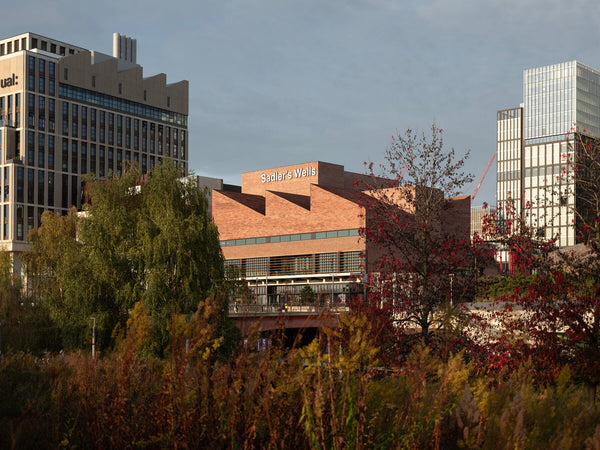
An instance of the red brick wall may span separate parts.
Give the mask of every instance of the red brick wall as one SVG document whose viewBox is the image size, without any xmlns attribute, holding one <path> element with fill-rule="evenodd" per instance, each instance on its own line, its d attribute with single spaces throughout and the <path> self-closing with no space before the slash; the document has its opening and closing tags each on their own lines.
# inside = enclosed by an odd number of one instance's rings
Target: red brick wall
<svg viewBox="0 0 600 450">
<path fill-rule="evenodd" d="M 265 214 L 260 213 L 244 204 L 219 191 L 213 191 L 213 215 L 222 240 L 281 235 L 347 229 L 356 229 L 364 226 L 363 210 L 355 201 L 349 200 L 312 184 L 310 200 L 310 209 L 305 208 L 303 199 L 298 199 L 299 205 L 275 193 L 267 192 L 265 198 Z M 226 259 L 274 255 L 285 255 L 360 250 L 364 249 L 364 244 L 357 236 L 341 238 L 298 241 L 240 246 L 224 247 L 223 251 Z M 254 195 L 247 198 L 254 199 Z M 244 196 L 238 197 L 243 200 Z"/>
</svg>

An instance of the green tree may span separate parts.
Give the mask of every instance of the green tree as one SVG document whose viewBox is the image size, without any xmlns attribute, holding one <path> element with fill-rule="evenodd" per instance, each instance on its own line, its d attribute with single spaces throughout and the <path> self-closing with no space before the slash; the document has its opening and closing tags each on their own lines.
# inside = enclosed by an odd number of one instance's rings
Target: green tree
<svg viewBox="0 0 600 450">
<path fill-rule="evenodd" d="M 174 313 L 193 314 L 201 302 L 220 286 L 223 278 L 223 260 L 216 228 L 209 213 L 206 193 L 200 190 L 190 181 L 182 180 L 178 169 L 167 163 L 156 168 L 147 176 L 142 176 L 132 167 L 122 175 L 105 181 L 87 179 L 86 194 L 89 200 L 86 210 L 78 216 L 74 211 L 61 219 L 45 212 L 41 228 L 31 234 L 32 250 L 25 257 L 28 269 L 35 280 L 35 289 L 63 331 L 66 346 L 81 347 L 89 333 L 90 317 L 96 317 L 99 345 L 107 348 L 111 335 L 125 328 L 129 312 L 138 300 L 146 303 L 154 325 L 154 343 L 160 352 L 168 343 L 167 325 Z"/>
<path fill-rule="evenodd" d="M 306 304 L 310 305 L 314 304 L 316 299 L 316 295 L 315 291 L 311 288 L 311 286 L 307 284 L 303 288 L 300 293 L 300 298 L 302 305 Z"/>
<path fill-rule="evenodd" d="M 2 354 L 8 350 L 21 351 L 25 350 L 38 354 L 48 350 L 56 350 L 60 344 L 60 340 L 57 335 L 58 330 L 50 318 L 46 309 L 40 306 L 35 298 L 22 289 L 22 284 L 20 274 L 15 274 L 13 270 L 13 261 L 12 256 L 8 251 L 0 250 L 0 339 Z"/>
</svg>

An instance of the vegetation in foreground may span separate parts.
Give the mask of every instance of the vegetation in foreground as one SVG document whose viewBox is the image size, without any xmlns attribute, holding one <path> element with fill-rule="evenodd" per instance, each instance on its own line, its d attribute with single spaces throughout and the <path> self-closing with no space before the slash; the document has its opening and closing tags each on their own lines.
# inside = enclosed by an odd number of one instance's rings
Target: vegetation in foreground
<svg viewBox="0 0 600 450">
<path fill-rule="evenodd" d="M 600 448 L 600 410 L 597 399 L 600 324 L 600 227 L 598 207 L 582 219 L 581 240 L 587 250 L 584 256 L 552 253 L 552 240 L 544 242 L 528 229 L 522 217 L 505 216 L 504 231 L 495 223 L 496 238 L 514 255 L 515 276 L 506 281 L 493 280 L 481 295 L 507 305 L 490 317 L 496 325 L 490 333 L 489 319 L 466 314 L 459 305 L 476 291 L 471 261 L 482 260 L 476 249 L 429 229 L 430 218 L 443 212 L 443 197 L 420 208 L 421 223 L 405 223 L 406 215 L 386 212 L 385 235 L 364 233 L 388 248 L 411 249 L 406 260 L 380 263 L 384 281 L 361 302 L 353 302 L 353 313 L 342 318 L 339 328 L 322 331 L 308 347 L 284 349 L 282 338 L 266 351 L 256 351 L 259 333 L 252 333 L 245 345 L 236 345 L 236 334 L 226 316 L 227 293 L 236 288 L 223 282 L 223 267 L 216 230 L 206 213 L 205 201 L 178 181 L 173 168 L 166 167 L 147 182 L 147 190 L 134 190 L 139 176 L 130 174 L 113 182 L 92 185 L 89 217 L 45 218 L 44 227 L 32 236 L 34 251 L 26 258 L 34 286 L 25 296 L 4 255 L 0 255 L 0 310 L 3 341 L 0 371 L 0 446 L 15 448 L 176 448 Z M 440 131 L 433 127 L 432 146 L 408 159 L 410 183 L 420 183 L 411 165 L 417 159 L 442 152 Z M 98 317 L 101 352 L 92 360 L 87 347 L 91 339 L 89 316 Z M 444 178 L 463 167 L 449 158 L 445 165 Z M 599 190 L 591 181 L 582 184 L 590 201 Z M 392 161 L 401 184 L 404 166 Z M 162 202 L 183 198 L 170 211 Z M 420 234 L 404 232 L 415 224 Z M 411 332 L 411 323 L 419 325 L 420 333 Z M 414 134 L 408 133 L 410 147 L 414 148 Z M 398 136 L 399 150 L 405 141 Z"/>
<path fill-rule="evenodd" d="M 257 335 L 228 361 L 220 362 L 215 354 L 222 339 L 216 338 L 209 317 L 210 305 L 190 321 L 174 321 L 170 356 L 160 359 L 142 353 L 144 324 L 131 317 L 128 336 L 119 350 L 92 361 L 90 355 L 79 352 L 38 358 L 22 353 L 8 353 L 0 360 L 0 446 L 8 448 L 410 448 L 600 448 L 600 406 L 588 402 L 586 389 L 575 382 L 567 366 L 551 382 L 541 383 L 532 378 L 527 362 L 514 372 L 492 379 L 467 362 L 461 352 L 443 361 L 425 346 L 414 347 L 401 371 L 391 372 L 380 369 L 377 349 L 370 344 L 370 328 L 365 317 L 347 316 L 338 330 L 325 332 L 312 345 L 283 353 L 277 345 L 264 352 L 254 352 Z M 343 344 L 344 351 L 324 353 L 325 344 L 334 349 Z"/>
</svg>

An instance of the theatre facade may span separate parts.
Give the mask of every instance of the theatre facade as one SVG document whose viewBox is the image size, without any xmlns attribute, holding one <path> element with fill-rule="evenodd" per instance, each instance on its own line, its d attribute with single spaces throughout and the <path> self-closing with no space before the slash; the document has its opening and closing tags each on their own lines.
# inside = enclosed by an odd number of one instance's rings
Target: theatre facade
<svg viewBox="0 0 600 450">
<path fill-rule="evenodd" d="M 364 295 L 366 274 L 373 270 L 378 256 L 378 250 L 362 236 L 361 230 L 372 225 L 374 214 L 365 198 L 371 197 L 367 188 L 370 178 L 361 174 L 345 171 L 342 165 L 316 161 L 308 163 L 243 173 L 240 190 L 213 190 L 212 199 L 213 216 L 220 233 L 221 244 L 228 272 L 238 278 L 245 287 L 251 301 L 260 304 L 280 304 L 297 300 L 304 286 L 310 286 L 319 300 L 343 304 L 350 296 Z M 456 200 L 451 216 L 452 228 L 469 236 L 470 216 L 470 197 L 466 197 Z"/>
</svg>

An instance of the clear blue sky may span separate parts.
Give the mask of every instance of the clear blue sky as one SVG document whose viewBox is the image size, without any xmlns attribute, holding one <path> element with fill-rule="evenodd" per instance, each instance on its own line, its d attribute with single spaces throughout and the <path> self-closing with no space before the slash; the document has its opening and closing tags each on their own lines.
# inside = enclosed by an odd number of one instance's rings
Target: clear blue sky
<svg viewBox="0 0 600 450">
<path fill-rule="evenodd" d="M 470 194 L 495 148 L 496 110 L 518 106 L 522 99 L 522 71 L 527 68 L 576 59 L 600 69 L 600 13 L 592 0 L 556 1 L 505 0 L 499 3 L 482 0 L 247 0 L 183 1 L 129 0 L 75 1 L 20 0 L 2 4 L 2 38 L 29 31 L 106 53 L 112 54 L 112 32 L 119 32 L 138 39 L 138 61 L 147 77 L 165 71 L 169 81 L 190 80 L 190 167 L 196 174 L 223 178 L 226 182 L 239 184 L 242 172 L 318 160 L 342 164 L 350 171 L 363 171 L 363 161 L 379 163 L 392 135 L 410 128 L 426 130 L 434 120 L 444 131 L 446 145 L 460 152 L 472 150 L 467 167 L 477 179 L 464 193 Z M 495 203 L 495 163 L 473 204 Z"/>
</svg>

